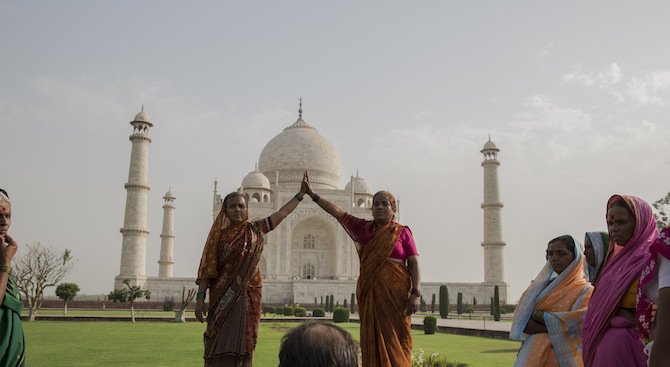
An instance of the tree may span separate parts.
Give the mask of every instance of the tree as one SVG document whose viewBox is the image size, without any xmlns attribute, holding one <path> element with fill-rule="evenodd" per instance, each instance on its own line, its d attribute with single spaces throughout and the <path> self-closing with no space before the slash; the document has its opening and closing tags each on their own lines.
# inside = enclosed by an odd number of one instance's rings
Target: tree
<svg viewBox="0 0 670 367">
<path fill-rule="evenodd" d="M 463 313 L 463 295 L 460 291 L 457 295 L 457 314 L 459 314 L 459 315 Z"/>
<path fill-rule="evenodd" d="M 24 295 L 28 304 L 29 316 L 29 321 L 33 321 L 42 305 L 44 290 L 57 284 L 72 270 L 73 262 L 70 251 L 66 249 L 63 253 L 59 253 L 55 250 L 49 247 L 44 247 L 39 243 L 27 245 L 27 250 L 22 257 L 15 261 L 12 273 L 15 279 L 17 286 Z"/>
<path fill-rule="evenodd" d="M 426 303 L 423 298 L 423 296 L 420 296 L 420 311 L 422 312 L 426 312 L 427 310 Z"/>
<path fill-rule="evenodd" d="M 448 318 L 449 306 L 449 301 L 448 290 L 446 285 L 442 285 L 439 289 L 439 303 L 440 317 L 444 319 Z"/>
<path fill-rule="evenodd" d="M 109 293 L 107 297 L 109 301 L 118 302 L 130 302 L 131 320 L 134 324 L 135 320 L 135 316 L 134 309 L 135 300 L 143 297 L 150 300 L 150 291 L 141 289 L 141 287 L 136 285 L 131 285 L 130 279 L 127 279 L 122 282 L 127 286 L 127 289 L 116 289 Z"/>
<path fill-rule="evenodd" d="M 433 292 L 432 296 L 431 307 L 431 313 L 435 313 L 436 300 L 436 296 Z"/>
<path fill-rule="evenodd" d="M 473 297 L 473 307 L 476 307 L 477 305 L 477 301 L 476 297 Z"/>
<path fill-rule="evenodd" d="M 178 311 L 176 311 L 175 318 L 175 322 L 186 322 L 185 315 L 185 311 L 189 304 L 192 302 L 196 295 L 197 291 L 195 288 L 190 289 L 186 293 L 186 287 L 183 285 L 181 297 L 182 300 Z"/>
<path fill-rule="evenodd" d="M 350 305 L 351 313 L 355 313 L 357 312 L 356 301 L 356 297 L 355 293 L 352 293 L 351 296 L 351 300 Z"/>
<path fill-rule="evenodd" d="M 74 283 L 62 283 L 57 286 L 55 293 L 60 299 L 64 301 L 64 314 L 67 315 L 67 310 L 69 301 L 73 299 L 77 294 L 80 289 L 78 285 Z"/>
<path fill-rule="evenodd" d="M 665 227 L 670 226 L 669 211 L 670 213 L 670 191 L 666 196 L 658 200 L 652 204 L 654 211 L 654 215 L 656 219 L 657 227 L 660 230 Z"/>
</svg>

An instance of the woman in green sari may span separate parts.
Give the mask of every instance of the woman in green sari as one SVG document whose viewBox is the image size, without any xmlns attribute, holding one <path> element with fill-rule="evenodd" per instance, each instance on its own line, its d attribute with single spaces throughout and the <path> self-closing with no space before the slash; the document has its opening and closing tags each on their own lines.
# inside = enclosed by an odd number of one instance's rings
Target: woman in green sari
<svg viewBox="0 0 670 367">
<path fill-rule="evenodd" d="M 8 233 L 11 222 L 11 203 L 7 194 L 4 190 L 0 189 L 0 311 L 0 367 L 23 367 L 25 362 L 24 349 L 24 337 L 20 317 L 22 305 L 19 291 L 10 276 L 11 270 L 11 262 L 17 251 L 17 243 Z"/>
</svg>

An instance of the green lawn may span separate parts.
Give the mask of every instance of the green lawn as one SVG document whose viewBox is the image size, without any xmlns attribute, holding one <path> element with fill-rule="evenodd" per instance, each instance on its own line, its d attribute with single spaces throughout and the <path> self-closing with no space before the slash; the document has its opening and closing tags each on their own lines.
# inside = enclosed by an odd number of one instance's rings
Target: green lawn
<svg viewBox="0 0 670 367">
<path fill-rule="evenodd" d="M 181 324 L 150 322 L 133 324 L 129 322 L 83 322 L 38 321 L 23 323 L 26 335 L 28 366 L 129 366 L 198 366 L 202 365 L 202 334 L 205 326 L 196 322 Z M 413 331 L 415 350 L 423 349 L 427 355 L 436 351 L 450 360 L 468 363 L 471 367 L 484 366 L 508 366 L 513 364 L 519 342 L 460 336 L 445 334 L 425 335 L 420 331 Z M 279 343 L 282 336 L 289 328 L 294 327 L 296 323 L 262 323 L 259 342 L 254 359 L 254 366 L 266 367 L 277 366 Z M 358 338 L 358 324 L 339 324 Z"/>
</svg>

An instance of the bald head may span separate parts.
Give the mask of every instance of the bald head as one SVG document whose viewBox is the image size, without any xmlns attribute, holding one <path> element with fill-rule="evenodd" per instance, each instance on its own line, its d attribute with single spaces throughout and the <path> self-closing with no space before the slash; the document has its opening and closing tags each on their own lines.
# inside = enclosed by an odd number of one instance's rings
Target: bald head
<svg viewBox="0 0 670 367">
<path fill-rule="evenodd" d="M 358 361 L 359 347 L 350 334 L 334 324 L 315 321 L 309 321 L 291 330 L 283 337 L 279 356 L 280 362 L 279 367 L 358 367 Z"/>
</svg>

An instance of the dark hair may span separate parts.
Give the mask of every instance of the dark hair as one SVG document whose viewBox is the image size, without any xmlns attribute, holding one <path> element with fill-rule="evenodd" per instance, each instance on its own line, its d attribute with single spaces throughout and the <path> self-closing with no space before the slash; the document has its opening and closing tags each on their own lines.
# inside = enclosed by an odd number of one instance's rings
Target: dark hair
<svg viewBox="0 0 670 367">
<path fill-rule="evenodd" d="M 308 321 L 293 329 L 283 336 L 279 356 L 279 367 L 358 367 L 358 357 L 360 348 L 349 333 L 343 329 L 331 323 L 316 321 Z"/>
<path fill-rule="evenodd" d="M 225 196 L 222 205 L 223 210 L 224 208 L 224 212 L 227 208 L 228 202 L 234 198 L 239 197 L 245 198 L 244 199 L 246 204 L 247 198 L 241 192 L 235 191 L 230 193 Z"/>
<path fill-rule="evenodd" d="M 9 196 L 7 192 L 3 189 L 0 189 L 0 193 L 1 191 L 8 199 L 9 197 Z"/>
<path fill-rule="evenodd" d="M 573 255 L 573 259 L 574 258 L 576 257 L 575 250 L 575 243 L 573 237 L 569 235 L 564 235 L 557 237 L 549 241 L 548 244 L 549 245 L 556 242 L 560 242 L 564 244 Z"/>
</svg>

